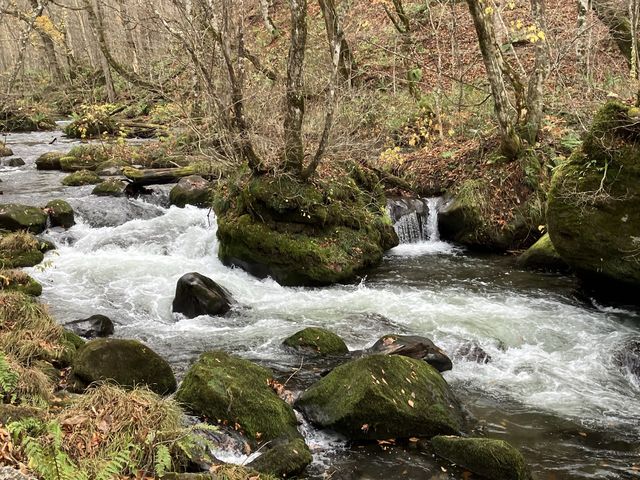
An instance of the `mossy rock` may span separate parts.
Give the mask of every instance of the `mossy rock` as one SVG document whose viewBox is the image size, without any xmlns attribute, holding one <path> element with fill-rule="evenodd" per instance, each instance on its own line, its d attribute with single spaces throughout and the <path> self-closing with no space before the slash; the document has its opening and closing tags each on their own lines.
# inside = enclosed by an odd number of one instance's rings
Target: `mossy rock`
<svg viewBox="0 0 640 480">
<path fill-rule="evenodd" d="M 119 197 L 124 196 L 127 185 L 124 181 L 114 178 L 110 178 L 96 185 L 92 191 L 92 195 L 102 196 L 106 196 Z"/>
<path fill-rule="evenodd" d="M 0 229 L 11 231 L 25 230 L 37 234 L 45 230 L 47 222 L 47 216 L 41 208 L 18 204 L 0 204 Z"/>
<path fill-rule="evenodd" d="M 532 270 L 553 271 L 559 271 L 557 272 L 567 271 L 569 267 L 557 252 L 547 232 L 538 241 L 518 257 L 516 264 L 519 267 Z"/>
<path fill-rule="evenodd" d="M 103 176 L 114 176 L 121 175 L 123 167 L 128 165 L 127 163 L 118 159 L 114 159 L 112 160 L 108 160 L 97 165 L 95 171 L 98 175 Z"/>
<path fill-rule="evenodd" d="M 272 372 L 247 360 L 234 357 L 219 351 L 203 353 L 186 375 L 175 398 L 187 406 L 194 414 L 205 417 L 212 422 L 227 422 L 231 425 L 237 424 L 252 442 L 267 441 L 282 437 L 290 439 L 300 438 L 296 418 L 291 407 L 277 396 L 267 383 L 272 380 Z"/>
<path fill-rule="evenodd" d="M 41 111 L 33 107 L 26 106 L 10 105 L 5 103 L 0 105 L 0 131 L 5 132 L 18 132 L 41 131 L 53 130 L 57 127 L 54 121 Z"/>
<path fill-rule="evenodd" d="M 432 367 L 423 361 L 401 356 L 374 355 L 349 362 L 336 368 L 303 393 L 296 402 L 296 407 L 303 411 L 309 420 L 320 427 L 331 428 L 353 439 L 373 440 L 378 439 L 420 437 L 430 437 L 440 434 L 457 434 L 463 426 L 463 416 L 460 404 L 441 375 Z"/>
<path fill-rule="evenodd" d="M 25 268 L 32 267 L 41 263 L 44 259 L 44 255 L 41 251 L 33 249 L 35 250 L 29 250 L 18 252 L 14 252 L 8 253 L 0 251 L 0 267 L 5 268 Z"/>
<path fill-rule="evenodd" d="M 49 217 L 51 221 L 51 226 L 58 226 L 67 229 L 75 225 L 74 211 L 69 203 L 60 199 L 50 201 L 46 204 L 45 209 L 49 213 Z"/>
<path fill-rule="evenodd" d="M 150 348 L 135 340 L 113 339 L 98 339 L 86 343 L 77 351 L 77 355 L 73 363 L 72 372 L 73 376 L 85 385 L 98 381 L 111 380 L 124 387 L 133 387 L 137 385 L 147 385 L 153 391 L 161 395 L 172 393 L 176 388 L 176 380 L 169 364 Z"/>
<path fill-rule="evenodd" d="M 180 179 L 176 185 L 171 189 L 169 199 L 171 205 L 175 205 L 182 208 L 187 205 L 191 205 L 199 207 L 211 207 L 213 191 L 212 184 L 200 176 L 196 175 L 191 175 Z"/>
<path fill-rule="evenodd" d="M 5 270 L 0 273 L 0 291 L 13 291 L 36 297 L 42 295 L 42 287 L 40 283 L 35 280 L 30 276 L 19 270 Z"/>
<path fill-rule="evenodd" d="M 13 151 L 2 142 L 0 142 L 0 157 L 6 157 L 11 156 L 13 155 Z"/>
<path fill-rule="evenodd" d="M 528 480 L 532 479 L 530 471 L 521 453 L 506 441 L 483 438 L 464 438 L 452 436 L 437 436 L 432 439 L 432 445 L 437 455 L 484 478 L 491 480 Z"/>
<path fill-rule="evenodd" d="M 35 162 L 37 170 L 61 170 L 61 159 L 67 155 L 62 152 L 53 151 L 42 154 Z"/>
<path fill-rule="evenodd" d="M 581 148 L 574 153 L 554 174 L 549 199 L 547 214 L 549 235 L 560 257 L 579 274 L 590 280 L 596 280 L 599 287 L 603 289 L 609 279 L 617 285 L 631 287 L 631 295 L 640 285 L 640 125 L 628 115 L 629 107 L 619 102 L 609 102 L 598 112 Z"/>
<path fill-rule="evenodd" d="M 75 186 L 94 185 L 103 182 L 103 179 L 94 172 L 87 170 L 81 170 L 73 173 L 67 176 L 62 180 L 62 184 L 66 186 Z"/>
<path fill-rule="evenodd" d="M 63 333 L 63 337 L 65 341 L 72 345 L 77 349 L 79 349 L 87 342 L 83 338 L 73 332 L 70 331 L 65 329 Z"/>
<path fill-rule="evenodd" d="M 284 345 L 295 350 L 312 352 L 319 355 L 341 355 L 349 352 L 348 348 L 343 340 L 336 334 L 325 329 L 316 327 L 308 327 L 292 335 L 283 341 Z"/>
<path fill-rule="evenodd" d="M 222 195 L 217 195 L 214 206 L 218 220 L 219 257 L 224 264 L 238 266 L 259 277 L 270 276 L 283 285 L 325 285 L 353 280 L 360 272 L 381 262 L 384 251 L 398 244 L 398 239 L 386 213 L 386 203 L 378 203 L 383 198 L 364 190 L 349 176 L 322 186 L 318 186 L 286 178 L 264 176 L 246 181 L 227 189 Z"/>
<path fill-rule="evenodd" d="M 120 133 L 120 125 L 110 116 L 107 113 L 100 105 L 68 124 L 63 130 L 65 135 L 72 138 L 81 138 L 79 139 L 96 138 L 105 135 L 116 135 Z"/>
<path fill-rule="evenodd" d="M 248 464 L 247 466 L 255 471 L 272 475 L 278 478 L 289 478 L 301 474 L 312 461 L 313 459 L 311 452 L 303 439 L 294 439 L 292 441 L 276 445 L 266 451 L 256 459 Z"/>
<path fill-rule="evenodd" d="M 489 251 L 503 251 L 530 247 L 539 237 L 537 227 L 544 222 L 544 210 L 541 194 L 533 193 L 519 206 L 515 209 L 512 220 L 505 224 L 499 224 L 492 220 L 492 211 L 493 207 L 489 202 L 490 195 L 489 190 L 490 186 L 481 180 L 466 180 L 457 190 L 453 198 L 442 210 L 438 216 L 440 235 L 444 239 L 456 242 L 476 250 Z"/>
<path fill-rule="evenodd" d="M 61 170 L 68 172 L 73 172 L 83 170 L 95 171 L 98 167 L 108 161 L 112 161 L 113 149 L 107 145 L 90 144 L 73 147 L 67 154 L 60 158 L 60 162 Z"/>
</svg>

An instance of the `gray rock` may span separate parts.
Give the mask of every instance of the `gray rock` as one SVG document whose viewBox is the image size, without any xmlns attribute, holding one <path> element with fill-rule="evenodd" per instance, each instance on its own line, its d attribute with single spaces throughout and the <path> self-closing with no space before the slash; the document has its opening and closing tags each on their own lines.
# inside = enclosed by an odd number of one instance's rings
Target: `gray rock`
<svg viewBox="0 0 640 480">
<path fill-rule="evenodd" d="M 200 315 L 221 315 L 230 310 L 232 301 L 229 292 L 224 289 L 211 279 L 195 272 L 184 274 L 178 281 L 177 284 L 175 297 L 173 303 L 173 312 L 181 313 L 189 318 L 193 318 Z"/>
<path fill-rule="evenodd" d="M 114 325 L 110 318 L 103 315 L 97 314 L 84 319 L 75 320 L 65 325 L 69 330 L 82 337 L 88 338 L 99 337 L 106 337 L 114 333 Z"/>
</svg>

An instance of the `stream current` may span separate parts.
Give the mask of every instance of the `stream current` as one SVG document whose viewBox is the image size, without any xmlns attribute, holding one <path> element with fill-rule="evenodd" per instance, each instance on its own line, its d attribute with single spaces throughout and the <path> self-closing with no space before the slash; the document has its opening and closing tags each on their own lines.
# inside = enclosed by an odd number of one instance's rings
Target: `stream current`
<svg viewBox="0 0 640 480">
<path fill-rule="evenodd" d="M 613 362 L 613 354 L 628 338 L 640 336 L 640 314 L 632 309 L 604 307 L 582 295 L 574 277 L 527 272 L 516 269 L 511 257 L 471 254 L 430 234 L 431 240 L 403 244 L 388 252 L 381 265 L 354 284 L 320 288 L 286 288 L 269 279 L 259 280 L 238 269 L 224 267 L 217 258 L 216 217 L 205 209 L 167 207 L 167 188 L 158 188 L 155 194 L 137 199 L 91 197 L 91 187 L 63 187 L 61 172 L 36 172 L 34 161 L 42 153 L 52 150 L 66 151 L 74 144 L 58 132 L 10 134 L 5 141 L 27 165 L 15 168 L 1 167 L 3 201 L 42 206 L 53 198 L 64 198 L 75 208 L 77 225 L 67 231 L 52 229 L 45 235 L 59 247 L 47 255 L 43 265 L 28 270 L 44 286 L 42 301 L 49 304 L 56 319 L 62 324 L 100 312 L 115 321 L 116 336 L 140 339 L 170 361 L 179 379 L 202 351 L 222 349 L 271 367 L 283 382 L 299 369 L 287 385 L 293 389 L 305 387 L 323 365 L 282 350 L 282 339 L 306 326 L 321 326 L 340 334 L 351 349 L 366 348 L 386 333 L 426 335 L 453 357 L 454 369 L 443 374 L 477 422 L 477 431 L 509 441 L 522 450 L 538 479 L 640 478 L 640 384 Z M 403 446 L 350 445 L 339 436 L 302 426 L 315 457 L 307 478 L 360 479 L 391 479 L 460 478 L 460 474 L 411 444 Z M 185 319 L 170 313 L 177 279 L 191 270 L 204 274 L 229 289 L 239 306 L 226 317 Z M 455 356 L 455 352 L 468 341 L 478 343 L 492 358 L 485 365 Z"/>
</svg>

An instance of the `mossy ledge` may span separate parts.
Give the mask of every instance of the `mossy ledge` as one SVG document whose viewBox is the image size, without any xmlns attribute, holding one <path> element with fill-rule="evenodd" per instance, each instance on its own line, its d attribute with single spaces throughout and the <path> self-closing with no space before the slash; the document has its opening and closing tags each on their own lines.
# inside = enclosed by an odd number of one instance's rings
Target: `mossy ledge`
<svg viewBox="0 0 640 480">
<path fill-rule="evenodd" d="M 224 264 L 238 266 L 259 277 L 270 276 L 283 285 L 292 286 L 327 285 L 351 280 L 362 270 L 376 265 L 381 261 L 384 251 L 398 244 L 398 240 L 386 211 L 384 194 L 376 176 L 353 164 L 347 167 L 344 175 L 330 176 L 318 184 L 301 182 L 285 175 L 252 177 L 236 182 L 229 182 L 216 193 L 214 207 L 218 220 L 219 257 Z"/>
</svg>

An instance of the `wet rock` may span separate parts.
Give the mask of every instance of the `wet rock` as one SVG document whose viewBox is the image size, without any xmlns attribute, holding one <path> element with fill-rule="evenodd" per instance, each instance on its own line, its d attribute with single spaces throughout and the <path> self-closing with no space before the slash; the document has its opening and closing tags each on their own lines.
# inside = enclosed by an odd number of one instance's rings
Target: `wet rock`
<svg viewBox="0 0 640 480">
<path fill-rule="evenodd" d="M 419 336 L 386 335 L 381 338 L 371 347 L 365 352 L 372 354 L 395 355 L 400 355 L 416 359 L 423 360 L 435 368 L 440 372 L 447 371 L 452 369 L 452 363 L 450 359 L 443 350 L 438 347 L 428 338 Z"/>
<path fill-rule="evenodd" d="M 531 473 L 521 453 L 515 448 L 505 441 L 485 438 L 464 438 L 452 436 L 439 436 L 432 439 L 432 445 L 437 455 L 449 461 L 489 480 L 531 480 Z"/>
<path fill-rule="evenodd" d="M 559 256 L 548 234 L 545 234 L 533 245 L 517 258 L 516 265 L 519 267 L 533 270 L 552 271 L 556 271 L 561 272 L 566 271 L 570 268 L 565 261 Z"/>
<path fill-rule="evenodd" d="M 629 115 L 630 107 L 620 102 L 613 101 L 606 104 L 597 114 L 579 149 L 574 152 L 568 161 L 555 171 L 550 189 L 547 213 L 549 235 L 559 255 L 582 277 L 593 283 L 597 290 L 619 293 L 627 288 L 629 300 L 637 301 L 637 292 L 640 285 L 640 172 L 640 124 Z"/>
<path fill-rule="evenodd" d="M 172 308 L 173 312 L 181 313 L 189 318 L 193 318 L 200 315 L 222 315 L 230 310 L 232 302 L 229 292 L 209 278 L 195 272 L 191 272 L 184 275 L 178 280 Z"/>
<path fill-rule="evenodd" d="M 463 416 L 460 404 L 441 375 L 426 362 L 398 355 L 371 355 L 339 366 L 308 389 L 299 397 L 295 404 L 312 423 L 324 428 L 331 428 L 353 439 L 378 439 L 420 437 L 430 437 L 440 434 L 454 434 L 459 432 L 463 425 Z"/>
<path fill-rule="evenodd" d="M 47 223 L 47 215 L 39 208 L 18 204 L 0 204 L 0 228 L 9 231 L 25 230 L 36 234 L 44 231 Z"/>
<path fill-rule="evenodd" d="M 477 342 L 473 341 L 474 342 L 466 342 L 461 345 L 455 350 L 454 354 L 454 358 L 457 358 L 478 363 L 483 364 L 489 363 L 492 359 L 491 357 Z"/>
<path fill-rule="evenodd" d="M 638 380 L 640 380 L 640 337 L 636 337 L 627 340 L 615 353 L 613 358 L 615 364 L 628 372 Z"/>
<path fill-rule="evenodd" d="M 25 164 L 24 160 L 23 159 L 18 157 L 13 157 L 15 158 L 9 158 L 2 161 L 2 165 L 10 167 L 15 167 L 24 166 Z"/>
<path fill-rule="evenodd" d="M 96 314 L 84 319 L 75 320 L 65 325 L 65 327 L 80 336 L 85 338 L 102 337 L 106 337 L 112 335 L 114 332 L 114 325 L 110 318 L 104 315 Z"/>
<path fill-rule="evenodd" d="M 42 154 L 35 162 L 37 170 L 60 170 L 62 169 L 60 160 L 66 155 L 62 152 L 53 151 Z"/>
<path fill-rule="evenodd" d="M 102 380 L 112 380 L 124 387 L 131 387 L 142 384 L 147 385 L 153 391 L 162 395 L 176 391 L 176 380 L 169 364 L 150 348 L 135 340 L 113 339 L 97 339 L 85 343 L 78 351 L 72 367 L 72 374 L 80 387 Z"/>
<path fill-rule="evenodd" d="M 200 176 L 196 175 L 191 175 L 180 179 L 176 185 L 172 189 L 170 193 L 170 204 L 183 208 L 187 205 L 193 205 L 199 207 L 210 207 L 212 203 L 212 184 Z"/>
<path fill-rule="evenodd" d="M 96 166 L 96 173 L 100 176 L 117 176 L 122 174 L 122 170 L 126 163 L 116 160 L 107 160 L 109 161 L 103 162 Z"/>
<path fill-rule="evenodd" d="M 124 196 L 127 188 L 127 183 L 119 179 L 114 178 L 110 178 L 96 185 L 92 191 L 92 195 L 102 196 L 106 196 L 119 197 Z"/>
<path fill-rule="evenodd" d="M 313 460 L 311 452 L 303 439 L 297 439 L 284 443 L 276 445 L 266 451 L 256 459 L 246 466 L 258 472 L 272 475 L 278 478 L 287 478 L 301 474 Z"/>
<path fill-rule="evenodd" d="M 301 438 L 297 428 L 297 420 L 292 408 L 285 402 L 279 398 L 269 385 L 273 378 L 270 371 L 247 360 L 234 357 L 219 351 L 203 353 L 186 375 L 176 396 L 177 400 L 185 405 L 195 414 L 208 419 L 213 422 L 227 422 L 231 425 L 237 424 L 251 442 L 256 443 L 281 438 L 293 439 Z"/>
<path fill-rule="evenodd" d="M 86 170 L 81 170 L 73 173 L 67 176 L 62 180 L 62 184 L 66 186 L 73 186 L 94 185 L 102 182 L 104 180 L 94 172 Z"/>
<path fill-rule="evenodd" d="M 63 200 L 58 199 L 48 202 L 45 207 L 45 210 L 49 215 L 50 220 L 53 227 L 59 226 L 66 229 L 72 227 L 75 223 L 74 212 L 69 203 Z"/>
<path fill-rule="evenodd" d="M 345 343 L 339 336 L 334 333 L 322 328 L 312 327 L 308 327 L 294 334 L 283 341 L 284 345 L 292 349 L 299 351 L 304 351 L 319 355 L 339 355 L 348 353 L 349 351 Z"/>
<path fill-rule="evenodd" d="M 13 155 L 13 151 L 9 148 L 2 142 L 0 142 L 0 157 L 4 157 L 11 156 Z"/>
</svg>

